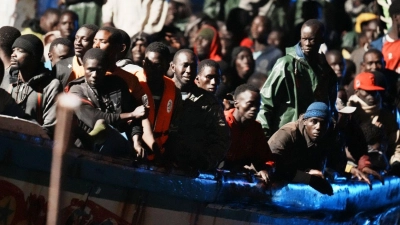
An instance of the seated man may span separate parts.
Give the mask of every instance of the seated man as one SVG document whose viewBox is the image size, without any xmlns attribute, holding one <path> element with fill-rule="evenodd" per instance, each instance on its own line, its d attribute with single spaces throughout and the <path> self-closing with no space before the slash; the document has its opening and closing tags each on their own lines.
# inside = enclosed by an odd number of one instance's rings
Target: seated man
<svg viewBox="0 0 400 225">
<path fill-rule="evenodd" d="M 209 89 L 207 85 L 198 87 L 193 85 L 189 92 L 188 96 L 180 107 L 179 114 L 176 121 L 172 121 L 174 125 L 170 132 L 166 145 L 166 152 L 173 162 L 180 167 L 186 169 L 192 169 L 205 171 L 209 170 L 216 169 L 219 163 L 225 155 L 229 147 L 230 142 L 229 131 L 222 111 L 222 107 L 217 99 Z M 213 60 L 204 60 L 199 63 L 197 79 L 199 79 L 199 75 L 207 68 L 207 63 Z M 219 70 L 217 70 L 216 77 L 211 79 L 219 80 L 221 75 Z"/>
<path fill-rule="evenodd" d="M 331 186 L 324 178 L 323 172 L 326 158 L 335 156 L 334 145 L 328 134 L 328 129 L 332 128 L 330 116 L 330 111 L 327 105 L 321 102 L 314 102 L 308 107 L 306 112 L 297 121 L 288 123 L 282 127 L 272 135 L 268 142 L 275 160 L 276 166 L 276 175 L 280 178 L 287 180 L 290 182 L 309 184 L 311 187 L 324 194 L 332 195 L 333 191 Z M 336 161 L 335 164 L 340 164 L 340 161 Z"/>
<path fill-rule="evenodd" d="M 105 138 L 106 140 L 101 141 L 102 148 L 96 150 L 106 155 L 126 157 L 131 154 L 131 148 L 126 147 L 127 141 L 123 141 L 120 135 L 117 135 L 114 128 L 132 138 L 134 148 L 138 157 L 144 157 L 144 151 L 141 145 L 141 138 L 142 134 L 141 119 L 146 116 L 146 110 L 144 106 L 136 107 L 137 105 L 130 94 L 127 85 L 121 78 L 112 75 L 106 76 L 107 63 L 110 63 L 105 52 L 100 49 L 89 49 L 83 58 L 83 63 L 85 70 L 85 76 L 68 83 L 69 91 L 82 99 L 82 105 L 74 111 L 78 119 L 79 127 L 91 135 L 96 135 L 101 130 L 105 129 L 107 134 L 114 134 Z M 84 134 L 78 132 L 77 135 L 82 143 L 77 142 L 78 147 L 85 145 L 88 138 Z M 93 147 L 89 137 L 89 145 L 84 147 L 94 148 Z M 104 123 L 113 127 L 105 128 Z M 131 123 L 126 122 L 132 119 Z"/>
<path fill-rule="evenodd" d="M 243 171 L 244 167 L 253 164 L 255 171 L 265 182 L 269 181 L 268 171 L 271 167 L 272 162 L 268 162 L 272 157 L 271 151 L 268 145 L 267 139 L 264 134 L 261 125 L 255 121 L 260 105 L 260 94 L 258 89 L 248 84 L 242 84 L 236 88 L 234 95 L 234 108 L 227 111 L 224 111 L 226 120 L 230 128 L 232 140 L 232 142 L 225 159 L 223 169 L 227 169 L 232 172 L 237 171 Z"/>
<path fill-rule="evenodd" d="M 65 38 L 56 38 L 50 45 L 49 51 L 48 53 L 49 61 L 45 61 L 45 67 L 50 70 L 52 70 L 52 67 L 58 62 L 63 59 L 68 58 L 74 56 L 74 49 L 73 45 L 71 41 Z"/>
<path fill-rule="evenodd" d="M 11 66 L 10 70 L 18 72 L 18 80 L 5 88 L 11 95 L 19 106 L 25 111 L 26 116 L 40 124 L 49 134 L 49 136 L 52 136 L 52 132 L 56 122 L 56 109 L 55 98 L 62 90 L 60 82 L 52 77 L 49 70 L 45 69 L 41 60 L 43 53 L 43 45 L 41 40 L 34 35 L 30 34 L 23 35 L 16 39 L 12 47 L 13 48 L 13 52 L 11 56 Z"/>
</svg>

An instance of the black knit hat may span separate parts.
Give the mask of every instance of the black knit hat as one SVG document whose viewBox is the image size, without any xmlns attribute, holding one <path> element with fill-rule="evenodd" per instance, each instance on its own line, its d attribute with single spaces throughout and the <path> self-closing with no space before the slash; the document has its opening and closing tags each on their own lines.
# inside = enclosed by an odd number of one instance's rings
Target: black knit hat
<svg viewBox="0 0 400 225">
<path fill-rule="evenodd" d="M 15 40 L 12 46 L 12 48 L 18 47 L 23 49 L 34 56 L 36 58 L 40 60 L 41 59 L 43 55 L 44 47 L 42 42 L 39 38 L 32 34 L 27 34 L 21 36 Z"/>
</svg>

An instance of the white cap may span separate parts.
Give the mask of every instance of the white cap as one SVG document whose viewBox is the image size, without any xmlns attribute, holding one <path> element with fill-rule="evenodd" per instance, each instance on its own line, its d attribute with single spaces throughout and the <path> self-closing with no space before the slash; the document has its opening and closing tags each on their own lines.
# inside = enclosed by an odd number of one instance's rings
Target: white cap
<svg viewBox="0 0 400 225">
<path fill-rule="evenodd" d="M 337 98 L 336 103 L 336 107 L 339 113 L 349 114 L 353 113 L 356 109 L 356 107 L 349 106 L 345 106 L 343 102 L 340 98 Z"/>
</svg>

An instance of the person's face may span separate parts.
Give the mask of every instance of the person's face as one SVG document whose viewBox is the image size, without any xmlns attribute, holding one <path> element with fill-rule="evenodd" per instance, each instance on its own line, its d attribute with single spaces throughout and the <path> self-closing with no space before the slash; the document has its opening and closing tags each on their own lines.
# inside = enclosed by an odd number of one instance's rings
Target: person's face
<svg viewBox="0 0 400 225">
<path fill-rule="evenodd" d="M 25 68 L 30 65 L 30 64 L 33 60 L 33 56 L 22 48 L 15 47 L 14 49 L 13 47 L 13 52 L 11 55 L 11 68 L 16 69 L 21 69 Z"/>
<path fill-rule="evenodd" d="M 181 83 L 182 87 L 193 83 L 196 76 L 197 66 L 197 60 L 194 54 L 186 53 L 188 52 L 184 52 L 180 54 L 179 54 L 176 61 L 172 63 L 171 68 L 174 73 L 174 75 L 178 81 L 179 82 Z"/>
<path fill-rule="evenodd" d="M 196 83 L 198 87 L 215 94 L 216 91 L 220 82 L 221 77 L 220 75 L 220 71 L 218 71 L 215 67 L 205 66 L 196 77 Z"/>
<path fill-rule="evenodd" d="M 281 45 L 282 38 L 281 34 L 277 31 L 272 31 L 268 36 L 267 42 L 268 44 L 279 48 Z"/>
<path fill-rule="evenodd" d="M 362 90 L 360 89 L 355 91 L 356 95 L 369 106 L 371 106 L 376 105 L 379 101 L 380 96 L 378 91 L 372 91 Z"/>
<path fill-rule="evenodd" d="M 248 90 L 246 91 L 241 93 L 236 97 L 234 105 L 239 114 L 240 117 L 245 119 L 246 120 L 255 120 L 259 111 L 260 105 L 260 95 L 259 93 Z"/>
<path fill-rule="evenodd" d="M 321 43 L 322 39 L 321 35 L 317 30 L 315 26 L 303 26 L 301 30 L 301 38 L 300 42 L 301 44 L 301 48 L 305 56 L 311 56 L 317 54 L 319 50 Z"/>
<path fill-rule="evenodd" d="M 380 55 L 373 53 L 369 53 L 364 56 L 363 67 L 364 65 L 364 70 L 368 72 L 372 72 L 381 70 L 383 66 L 383 59 L 378 56 Z"/>
<path fill-rule="evenodd" d="M 104 65 L 103 65 L 96 59 L 87 59 L 84 64 L 85 74 L 85 79 L 89 86 L 96 88 L 100 87 L 102 84 L 106 73 L 106 69 Z"/>
<path fill-rule="evenodd" d="M 93 44 L 93 42 L 94 32 L 91 30 L 84 27 L 81 27 L 77 32 L 75 36 L 74 44 L 74 48 L 75 54 L 77 57 L 83 57 L 83 56 L 86 52 L 87 51 L 92 48 Z"/>
<path fill-rule="evenodd" d="M 324 119 L 316 117 L 313 117 L 306 119 L 304 124 L 305 124 L 306 133 L 313 142 L 315 142 L 321 139 L 325 134 L 328 128 L 328 124 L 326 120 Z"/>
<path fill-rule="evenodd" d="M 238 75 L 241 79 L 245 79 L 249 77 L 253 71 L 252 72 L 253 69 L 254 61 L 251 54 L 249 52 L 245 51 L 241 51 L 237 56 L 235 60 L 235 67 Z"/>
<path fill-rule="evenodd" d="M 60 19 L 59 23 L 58 28 L 61 33 L 61 36 L 65 38 L 68 38 L 72 36 L 76 27 L 75 28 L 76 21 L 74 21 L 72 15 L 68 14 L 64 14 Z"/>
<path fill-rule="evenodd" d="M 211 45 L 211 41 L 202 37 L 203 36 L 197 36 L 195 42 L 195 47 L 197 51 L 198 57 L 202 59 L 208 58 L 210 51 Z"/>
<path fill-rule="evenodd" d="M 146 42 L 142 40 L 137 40 L 139 41 L 136 41 L 131 51 L 132 53 L 133 62 L 136 63 L 142 63 L 143 59 L 144 61 L 146 46 Z"/>
<path fill-rule="evenodd" d="M 363 33 L 364 31 L 366 38 L 367 36 L 368 43 L 370 43 L 377 38 L 378 34 L 378 22 L 376 20 L 372 20 L 374 21 L 370 21 L 364 28 L 363 26 Z"/>
<path fill-rule="evenodd" d="M 161 80 L 162 80 L 162 78 L 166 73 L 168 69 L 168 67 L 167 60 L 162 58 L 160 53 L 156 52 L 148 52 L 145 54 L 145 58 L 143 61 L 143 68 L 146 73 L 147 81 L 149 83 L 157 82 Z"/>
<path fill-rule="evenodd" d="M 251 30 L 250 28 L 251 33 L 251 37 L 256 40 L 257 40 L 264 37 L 265 36 L 266 28 L 263 20 L 262 17 L 256 17 L 253 21 L 251 25 Z"/>
<path fill-rule="evenodd" d="M 111 45 L 109 41 L 109 36 L 110 38 L 111 34 L 109 31 L 103 30 L 99 30 L 96 34 L 94 38 L 93 44 L 93 48 L 99 48 L 104 51 L 107 52 L 111 49 L 110 48 Z"/>
<path fill-rule="evenodd" d="M 343 76 L 344 68 L 344 59 L 339 55 L 333 54 L 329 54 L 325 56 L 328 63 L 331 67 L 335 73 L 338 78 L 340 78 Z"/>
<path fill-rule="evenodd" d="M 46 33 L 50 31 L 54 31 L 57 30 L 59 21 L 59 16 L 56 14 L 48 14 L 47 16 L 43 17 L 41 17 L 40 22 L 40 26 L 42 30 Z"/>
<path fill-rule="evenodd" d="M 65 45 L 59 44 L 57 45 L 51 49 L 50 50 L 49 54 L 49 58 L 52 63 L 52 67 L 53 66 L 62 59 L 64 59 L 73 55 L 72 49 Z"/>
</svg>

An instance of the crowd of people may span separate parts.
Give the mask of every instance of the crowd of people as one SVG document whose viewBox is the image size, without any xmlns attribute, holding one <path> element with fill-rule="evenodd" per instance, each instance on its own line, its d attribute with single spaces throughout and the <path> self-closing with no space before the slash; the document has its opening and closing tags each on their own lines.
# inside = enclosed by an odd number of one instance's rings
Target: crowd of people
<svg viewBox="0 0 400 225">
<path fill-rule="evenodd" d="M 225 2 L 206 0 L 204 4 L 205 13 L 191 14 L 189 2 L 184 0 L 156 1 L 139 15 L 148 15 L 141 20 L 131 15 L 127 6 L 117 1 L 95 3 L 103 9 L 102 26 L 96 22 L 83 24 L 89 11 L 73 11 L 75 2 L 66 0 L 69 10 L 47 9 L 40 19 L 28 21 L 22 31 L 12 26 L 0 27 L 0 54 L 1 62 L 0 114 L 15 116 L 36 122 L 52 137 L 56 123 L 57 96 L 64 92 L 78 96 L 82 104 L 75 110 L 73 128 L 73 146 L 113 157 L 125 157 L 191 172 L 225 170 L 235 173 L 253 173 L 264 181 L 279 180 L 308 184 L 319 192 L 330 195 L 334 193 L 326 177 L 336 173 L 355 177 L 370 184 L 371 176 L 381 180 L 384 173 L 400 175 L 400 39 L 400 0 L 394 0 L 387 10 L 392 27 L 383 27 L 379 16 L 384 7 L 378 7 L 376 1 L 345 1 L 343 14 L 331 15 L 340 11 L 337 5 L 324 1 L 299 1 L 295 3 L 275 1 L 260 2 L 256 4 Z M 345 23 L 346 17 L 355 28 L 346 31 L 340 23 Z M 141 1 L 131 1 L 134 11 L 141 12 Z M 288 15 L 295 15 L 290 25 Z M 387 33 L 378 33 L 387 28 Z"/>
</svg>

